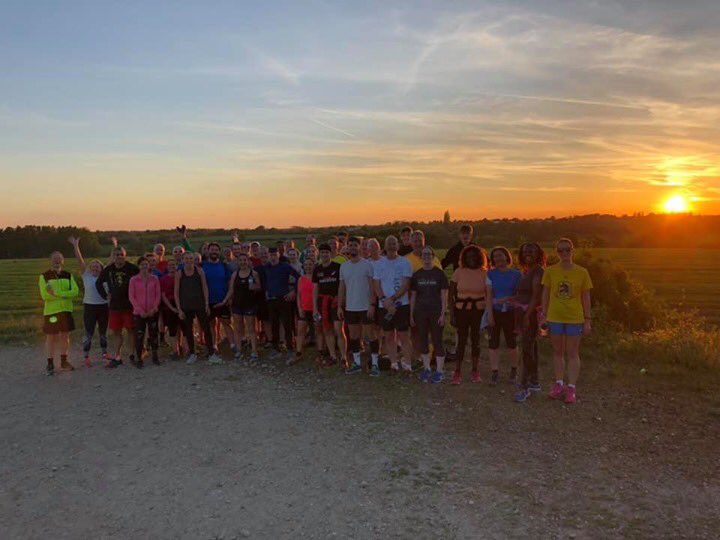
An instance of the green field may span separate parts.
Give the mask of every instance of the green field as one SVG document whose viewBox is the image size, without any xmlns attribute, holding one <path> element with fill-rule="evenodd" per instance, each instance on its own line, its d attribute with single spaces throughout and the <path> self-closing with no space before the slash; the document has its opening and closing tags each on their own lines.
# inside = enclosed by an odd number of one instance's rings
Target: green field
<svg viewBox="0 0 720 540">
<path fill-rule="evenodd" d="M 650 288 L 654 289 L 660 297 L 681 308 L 695 307 L 714 324 L 720 324 L 720 269 L 720 250 L 678 249 L 596 249 L 592 251 L 594 257 L 612 258 Z M 41 303 L 37 286 L 38 275 L 46 267 L 47 261 L 43 259 L 0 260 L 0 339 L 18 341 L 32 339 L 37 333 L 40 323 Z M 67 259 L 67 270 L 78 271 L 75 259 Z"/>
</svg>

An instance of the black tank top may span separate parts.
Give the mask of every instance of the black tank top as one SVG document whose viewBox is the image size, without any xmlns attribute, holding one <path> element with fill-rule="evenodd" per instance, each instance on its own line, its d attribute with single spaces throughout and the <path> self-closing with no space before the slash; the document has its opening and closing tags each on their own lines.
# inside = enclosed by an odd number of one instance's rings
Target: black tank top
<svg viewBox="0 0 720 540">
<path fill-rule="evenodd" d="M 181 271 L 179 291 L 180 303 L 180 307 L 183 311 L 194 310 L 201 310 L 205 309 L 205 300 L 202 288 L 201 278 L 196 268 L 192 275 L 186 275 L 185 270 Z"/>
<path fill-rule="evenodd" d="M 257 296 L 256 291 L 251 291 L 249 287 L 254 283 L 255 279 L 252 275 L 252 270 L 247 277 L 242 277 L 238 269 L 233 286 L 233 291 L 232 306 L 237 309 L 248 309 L 254 307 L 257 303 Z"/>
</svg>

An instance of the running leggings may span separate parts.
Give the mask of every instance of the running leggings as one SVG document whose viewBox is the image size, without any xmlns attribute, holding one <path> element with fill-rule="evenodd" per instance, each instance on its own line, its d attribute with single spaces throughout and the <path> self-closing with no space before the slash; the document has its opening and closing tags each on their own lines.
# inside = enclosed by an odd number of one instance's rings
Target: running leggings
<svg viewBox="0 0 720 540">
<path fill-rule="evenodd" d="M 535 312 L 530 315 L 530 323 L 528 326 L 522 325 L 521 343 L 522 353 L 521 385 L 526 388 L 531 383 L 535 384 L 538 383 L 538 343 L 537 339 L 538 333 L 538 328 L 537 313 Z"/>
<path fill-rule="evenodd" d="M 148 344 L 155 357 L 157 355 L 158 345 L 158 324 L 159 316 L 157 313 L 153 316 L 149 317 L 133 316 L 133 322 L 134 326 L 136 355 L 138 360 L 142 359 L 142 355 L 144 348 L 145 335 L 148 334 Z"/>
<path fill-rule="evenodd" d="M 213 337 L 208 316 L 205 310 L 202 309 L 198 310 L 183 310 L 185 318 L 182 321 L 183 332 L 187 340 L 188 348 L 190 354 L 195 354 L 195 345 L 193 327 L 193 323 L 196 317 L 204 334 L 206 347 L 210 355 L 214 352 Z"/>
<path fill-rule="evenodd" d="M 471 359 L 479 359 L 480 355 L 480 328 L 483 311 L 474 307 L 470 309 L 455 309 L 455 320 L 457 329 L 458 337 L 456 356 L 456 370 L 460 370 L 464 357 L 466 345 L 469 337 L 471 341 Z"/>
<path fill-rule="evenodd" d="M 440 312 L 432 311 L 432 312 L 416 310 L 413 315 L 416 330 L 417 344 L 416 346 L 420 354 L 429 354 L 429 337 L 431 338 L 435 356 L 440 357 L 445 357 L 445 352 L 443 342 L 443 333 L 444 327 L 439 325 L 437 322 L 440 316 Z"/>
<path fill-rule="evenodd" d="M 83 350 L 85 354 L 89 353 L 96 326 L 97 326 L 100 340 L 100 346 L 103 353 L 107 352 L 108 343 L 107 336 L 108 320 L 109 314 L 107 304 L 84 304 L 84 309 L 83 316 L 85 335 L 83 339 Z"/>
</svg>

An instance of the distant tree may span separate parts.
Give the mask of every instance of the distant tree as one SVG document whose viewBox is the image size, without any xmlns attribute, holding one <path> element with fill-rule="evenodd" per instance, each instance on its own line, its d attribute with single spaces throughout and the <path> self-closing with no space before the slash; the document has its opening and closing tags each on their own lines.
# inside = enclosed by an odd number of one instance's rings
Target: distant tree
<svg viewBox="0 0 720 540">
<path fill-rule="evenodd" d="M 451 223 L 451 218 L 449 210 L 447 210 L 444 212 L 443 219 L 443 223 L 447 225 Z"/>
</svg>

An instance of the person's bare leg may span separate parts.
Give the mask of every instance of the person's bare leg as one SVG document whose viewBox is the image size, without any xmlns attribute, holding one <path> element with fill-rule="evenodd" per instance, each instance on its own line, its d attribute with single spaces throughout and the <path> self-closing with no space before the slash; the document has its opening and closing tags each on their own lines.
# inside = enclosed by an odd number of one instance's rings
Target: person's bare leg
<svg viewBox="0 0 720 540">
<path fill-rule="evenodd" d="M 338 359 L 336 349 L 336 344 L 335 335 L 332 329 L 328 331 L 323 331 L 324 336 L 327 347 L 328 352 L 332 360 L 337 361 Z"/>
<path fill-rule="evenodd" d="M 508 349 L 508 354 L 510 367 L 513 368 L 517 369 L 519 366 L 519 349 L 520 348 L 516 347 L 513 349 Z"/>
<path fill-rule="evenodd" d="M 135 350 L 135 335 L 133 330 L 126 330 L 127 335 L 130 348 L 131 352 Z"/>
<path fill-rule="evenodd" d="M 115 356 L 117 359 L 121 358 L 123 342 L 123 337 L 122 330 L 113 330 L 112 335 L 114 344 Z"/>
<path fill-rule="evenodd" d="M 555 380 L 558 381 L 562 381 L 564 377 L 565 365 L 564 366 L 565 343 L 565 335 L 561 334 L 562 335 L 551 335 L 551 340 L 553 348 L 553 361 Z"/>
<path fill-rule="evenodd" d="M 349 366 L 347 359 L 347 339 L 345 335 L 343 321 L 337 321 L 333 323 L 333 325 L 335 330 L 337 347 L 338 347 L 339 355 L 344 366 L 347 367 Z"/>
<path fill-rule="evenodd" d="M 243 316 L 244 321 L 245 333 L 246 339 L 249 339 L 251 346 L 251 352 L 256 355 L 258 354 L 257 342 L 256 323 L 256 317 L 252 316 Z"/>
<path fill-rule="evenodd" d="M 233 325 L 231 319 L 220 319 L 220 324 L 223 328 L 224 333 L 228 340 L 230 346 L 235 348 L 236 343 L 240 344 L 240 341 L 235 339 L 235 334 Z"/>
<path fill-rule="evenodd" d="M 573 386 L 576 385 L 579 376 L 580 366 L 580 358 L 579 353 L 581 338 L 580 336 L 566 336 L 565 352 L 567 357 L 568 383 Z"/>
<path fill-rule="evenodd" d="M 297 322 L 296 354 L 302 355 L 306 336 L 308 327 L 307 322 L 301 319 L 300 318 Z"/>
<path fill-rule="evenodd" d="M 56 335 L 52 334 L 47 334 L 46 337 L 46 342 L 45 340 L 47 359 L 54 358 L 55 352 L 55 339 Z"/>
<path fill-rule="evenodd" d="M 499 349 L 488 349 L 488 353 L 490 362 L 490 366 L 492 371 L 496 371 L 499 369 L 499 365 L 500 353 Z"/>
<path fill-rule="evenodd" d="M 61 355 L 67 356 L 69 352 L 70 342 L 69 333 L 64 332 L 57 335 L 57 339 L 58 343 L 57 345 L 60 350 Z"/>
<path fill-rule="evenodd" d="M 404 332 L 398 332 L 398 338 L 401 344 L 403 358 L 402 363 L 402 368 L 407 371 L 412 371 L 412 360 L 414 351 L 413 346 L 411 339 L 411 333 L 408 331 Z"/>
<path fill-rule="evenodd" d="M 396 334 L 394 330 L 385 332 L 385 351 L 389 359 L 391 364 L 391 368 L 395 370 L 399 370 L 397 355 L 397 345 Z"/>
</svg>

